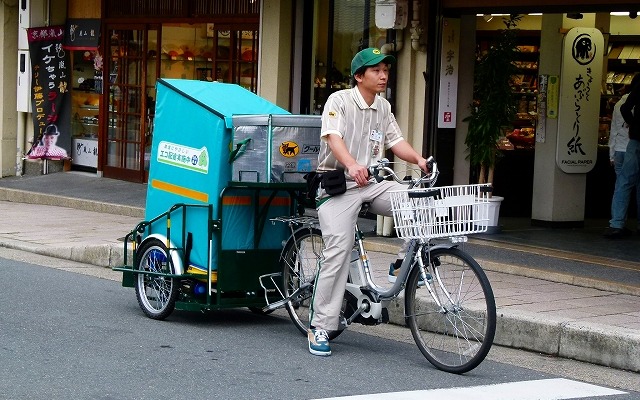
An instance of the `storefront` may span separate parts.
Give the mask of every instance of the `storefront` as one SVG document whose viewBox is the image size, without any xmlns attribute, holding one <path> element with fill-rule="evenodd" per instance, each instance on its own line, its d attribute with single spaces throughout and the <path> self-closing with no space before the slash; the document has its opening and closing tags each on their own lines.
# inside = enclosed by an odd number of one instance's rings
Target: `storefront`
<svg viewBox="0 0 640 400">
<path fill-rule="evenodd" d="M 505 29 L 501 18 L 508 13 L 524 14 L 524 18 L 519 25 L 520 55 L 518 62 L 519 74 L 513 77 L 513 100 L 518 112 L 512 126 L 506 128 L 500 159 L 497 164 L 494 182 L 497 194 L 505 197 L 500 212 L 501 217 L 531 217 L 532 221 L 572 226 L 585 218 L 608 218 L 615 176 L 609 162 L 607 142 L 612 106 L 631 78 L 639 69 L 633 50 L 639 41 L 640 30 L 636 28 L 637 5 L 629 2 L 603 3 L 589 2 L 555 4 L 518 2 L 486 2 L 480 7 L 470 7 L 468 2 L 443 0 L 440 15 L 459 19 L 473 27 L 462 31 L 461 41 L 473 40 L 478 51 L 489 44 L 497 29 Z M 561 81 L 559 44 L 572 27 L 596 28 L 602 32 L 605 40 L 605 49 L 600 55 L 603 59 L 602 85 L 596 95 L 600 105 L 599 123 L 586 134 L 597 136 L 597 160 L 590 171 L 584 174 L 566 174 L 557 168 L 555 158 L 558 150 L 554 141 L 558 132 L 558 125 L 554 120 L 538 117 L 547 113 L 538 111 L 539 75 L 558 76 Z M 428 140 L 439 154 L 440 162 L 453 163 L 466 134 L 465 124 L 460 120 L 466 116 L 472 99 L 468 98 L 458 102 L 458 110 L 461 115 L 456 131 L 434 128 L 425 131 L 434 132 Z M 464 164 L 456 163 L 456 175 L 452 174 L 452 182 L 461 183 L 460 179 L 474 180 L 473 173 L 461 174 Z M 547 131 L 546 141 L 535 135 L 541 128 Z M 435 126 L 434 115 L 426 116 L 428 126 Z M 459 95 L 470 88 L 470 82 L 459 88 Z M 551 28 L 542 22 L 553 20 L 556 25 Z M 433 102 L 438 100 L 432 91 Z"/>
<path fill-rule="evenodd" d="M 105 0 L 101 5 L 98 0 L 91 2 L 69 1 L 67 26 L 69 30 L 95 19 L 99 19 L 100 41 L 96 48 L 85 48 L 72 52 L 72 149 L 74 153 L 72 168 L 94 170 L 106 177 L 145 183 L 148 175 L 149 156 L 155 108 L 155 85 L 158 78 L 192 79 L 236 83 L 256 93 L 258 85 L 259 2 L 248 0 L 229 2 L 198 1 L 190 2 L 137 2 Z M 79 27 L 77 33 L 84 32 Z"/>
</svg>

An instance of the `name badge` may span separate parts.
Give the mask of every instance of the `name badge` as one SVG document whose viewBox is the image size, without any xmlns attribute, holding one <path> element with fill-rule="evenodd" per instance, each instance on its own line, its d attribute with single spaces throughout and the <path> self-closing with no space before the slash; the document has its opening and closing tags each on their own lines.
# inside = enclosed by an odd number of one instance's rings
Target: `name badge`
<svg viewBox="0 0 640 400">
<path fill-rule="evenodd" d="M 373 129 L 370 134 L 370 140 L 377 142 L 381 142 L 383 138 L 383 136 L 382 132 L 376 129 Z"/>
</svg>

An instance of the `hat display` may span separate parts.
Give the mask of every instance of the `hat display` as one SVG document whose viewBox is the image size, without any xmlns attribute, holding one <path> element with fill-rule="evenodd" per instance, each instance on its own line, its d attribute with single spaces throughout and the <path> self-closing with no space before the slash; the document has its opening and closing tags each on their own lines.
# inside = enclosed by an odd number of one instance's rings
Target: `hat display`
<svg viewBox="0 0 640 400">
<path fill-rule="evenodd" d="M 354 57 L 351 64 L 351 75 L 355 75 L 356 72 L 363 67 L 376 65 L 381 62 L 384 62 L 390 64 L 395 63 L 396 60 L 394 56 L 390 55 L 384 54 L 377 48 L 366 48 L 357 53 Z"/>
<path fill-rule="evenodd" d="M 56 136 L 60 134 L 60 133 L 56 125 L 52 124 L 46 127 L 44 133 L 45 136 L 56 135 Z"/>
</svg>

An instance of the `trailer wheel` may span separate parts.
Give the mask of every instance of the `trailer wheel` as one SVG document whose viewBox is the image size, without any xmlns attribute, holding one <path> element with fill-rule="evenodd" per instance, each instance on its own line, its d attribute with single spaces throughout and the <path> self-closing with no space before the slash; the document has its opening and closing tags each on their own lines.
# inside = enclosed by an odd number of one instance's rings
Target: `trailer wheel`
<svg viewBox="0 0 640 400">
<path fill-rule="evenodd" d="M 136 279 L 135 289 L 138 302 L 145 315 L 150 318 L 160 320 L 164 319 L 174 311 L 178 291 L 177 279 L 159 275 L 153 275 L 142 273 L 138 273 Z M 158 239 L 150 239 L 142 244 L 137 252 L 136 263 L 138 271 L 171 274 L 175 274 L 175 269 L 172 263 L 166 246 Z"/>
</svg>

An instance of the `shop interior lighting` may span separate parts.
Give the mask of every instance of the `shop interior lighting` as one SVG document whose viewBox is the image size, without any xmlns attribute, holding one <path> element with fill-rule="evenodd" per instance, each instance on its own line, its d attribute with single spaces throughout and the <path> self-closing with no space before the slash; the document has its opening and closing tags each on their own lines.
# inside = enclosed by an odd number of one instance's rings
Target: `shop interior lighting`
<svg viewBox="0 0 640 400">
<path fill-rule="evenodd" d="M 489 14 L 485 14 L 484 13 L 483 18 L 485 22 L 489 22 L 493 19 L 493 15 Z"/>
<path fill-rule="evenodd" d="M 613 16 L 627 16 L 632 19 L 638 18 L 637 17 L 638 13 L 637 11 L 628 11 L 630 12 L 622 11 L 617 11 L 615 12 L 611 12 L 610 15 Z"/>
</svg>

